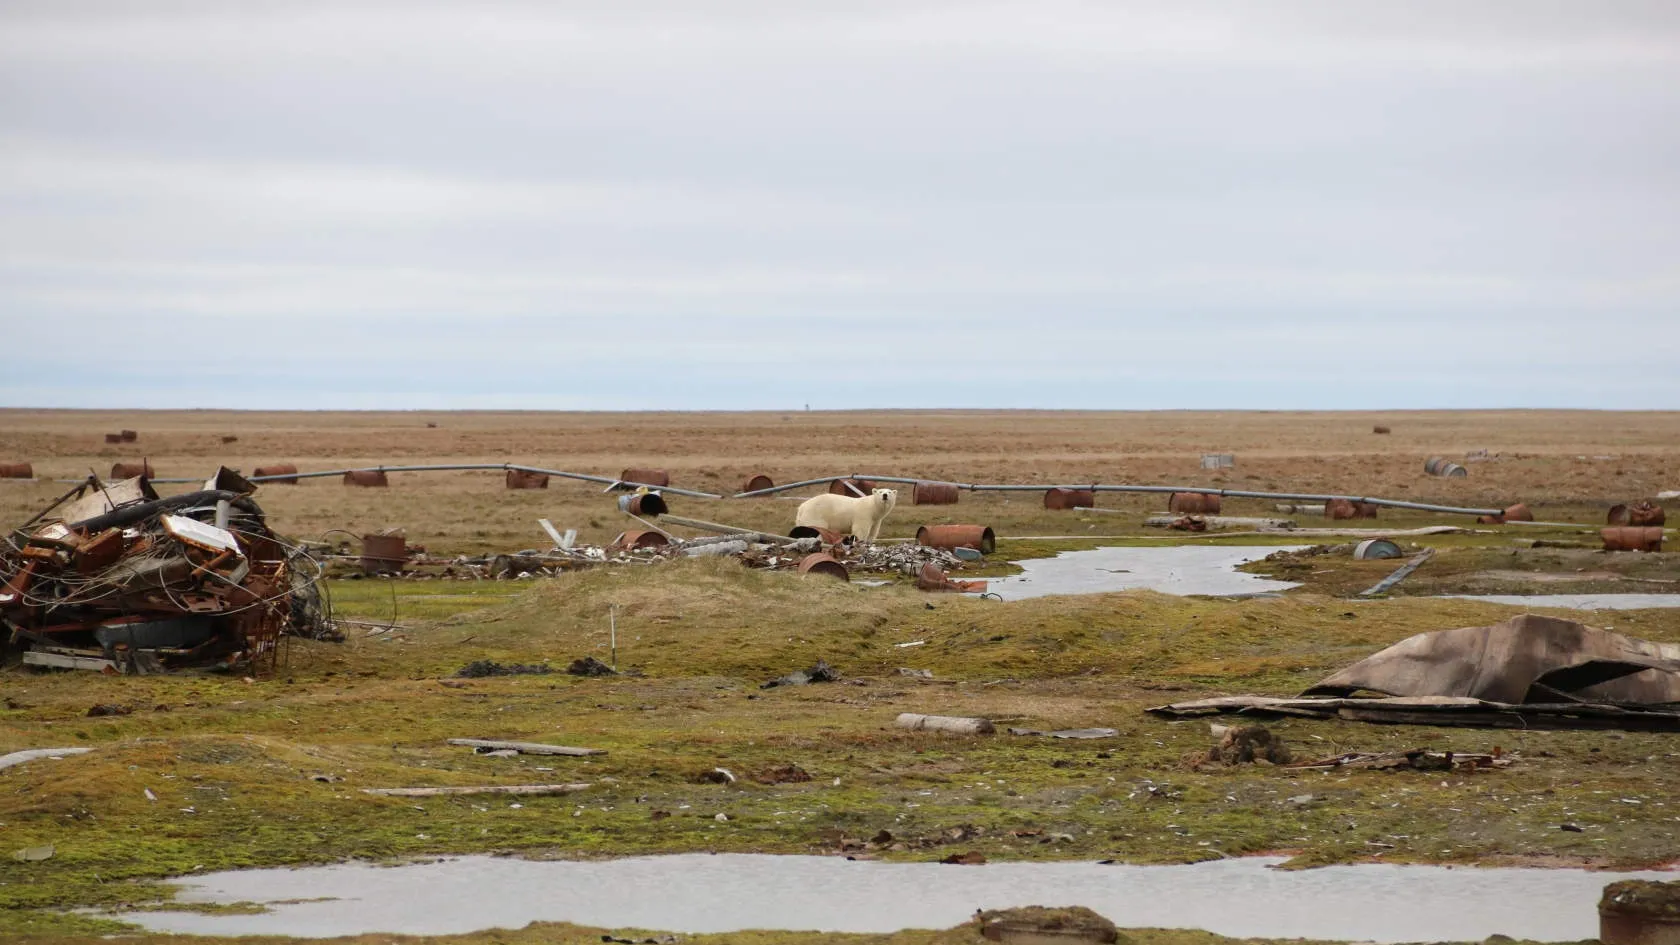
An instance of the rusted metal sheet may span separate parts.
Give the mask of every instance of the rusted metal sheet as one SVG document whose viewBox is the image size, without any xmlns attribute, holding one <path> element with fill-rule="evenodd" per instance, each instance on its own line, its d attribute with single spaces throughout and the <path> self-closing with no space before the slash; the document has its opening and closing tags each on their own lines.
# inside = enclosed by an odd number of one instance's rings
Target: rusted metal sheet
<svg viewBox="0 0 1680 945">
<path fill-rule="evenodd" d="M 1169 511 L 1184 514 L 1219 514 L 1221 510 L 1221 498 L 1218 494 L 1189 492 L 1178 492 L 1171 495 L 1169 499 Z"/>
<path fill-rule="evenodd" d="M 871 480 L 843 478 L 832 481 L 828 489 L 828 493 L 855 497 L 870 495 L 877 484 Z"/>
<path fill-rule="evenodd" d="M 138 434 L 135 430 L 125 429 L 120 431 L 119 435 L 121 442 L 127 442 L 129 443 L 136 442 L 138 438 Z"/>
<path fill-rule="evenodd" d="M 980 525 L 957 524 L 946 525 L 921 526 L 916 533 L 916 540 L 920 545 L 945 549 L 963 547 L 975 549 L 986 555 L 995 552 L 995 534 L 992 528 Z"/>
<path fill-rule="evenodd" d="M 1384 425 L 1375 425 L 1372 429 L 1373 434 L 1382 435 L 1386 435 L 1391 434 L 1391 427 Z"/>
<path fill-rule="evenodd" d="M 640 468 L 626 468 L 620 474 L 620 482 L 661 487 L 670 486 L 670 477 L 668 471 L 662 469 Z"/>
<path fill-rule="evenodd" d="M 1377 506 L 1370 503 L 1352 501 L 1344 498 L 1334 498 L 1325 502 L 1324 509 L 1324 518 L 1335 520 L 1373 519 L 1377 517 Z"/>
<path fill-rule="evenodd" d="M 342 481 L 345 486 L 373 487 L 389 487 L 389 482 L 386 473 L 382 470 L 349 470 L 344 473 Z"/>
<path fill-rule="evenodd" d="M 642 515 L 655 517 L 665 514 L 669 511 L 668 506 L 661 494 L 654 492 L 649 492 L 620 496 L 617 503 L 620 510 L 634 515 Z"/>
<path fill-rule="evenodd" d="M 25 479 L 34 479 L 34 474 L 32 466 L 28 461 L 18 463 L 0 463 L 0 478 Z"/>
<path fill-rule="evenodd" d="M 1429 475 L 1441 477 L 1462 478 L 1468 475 L 1467 469 L 1460 465 L 1449 461 L 1437 455 L 1426 460 L 1424 468 Z"/>
<path fill-rule="evenodd" d="M 669 543 L 669 539 L 662 533 L 650 530 L 629 530 L 618 535 L 609 546 L 608 551 L 617 552 L 640 549 L 666 547 Z"/>
<path fill-rule="evenodd" d="M 547 489 L 549 485 L 549 476 L 545 474 L 528 472 L 515 469 L 506 470 L 505 487 L 513 490 L 536 489 Z"/>
<path fill-rule="evenodd" d="M 797 567 L 799 574 L 817 574 L 838 579 L 845 582 L 850 582 L 850 572 L 843 563 L 826 553 L 814 553 L 803 558 Z"/>
<path fill-rule="evenodd" d="M 1601 530 L 1604 551 L 1628 551 L 1661 552 L 1663 542 L 1663 528 L 1654 526 L 1646 527 L 1623 526 L 1625 527 L 1608 527 Z"/>
<path fill-rule="evenodd" d="M 362 554 L 360 560 L 361 567 L 364 573 L 370 575 L 400 573 L 408 559 L 406 537 L 402 535 L 374 535 L 362 535 Z"/>
<path fill-rule="evenodd" d="M 1044 508 L 1050 510 L 1069 510 L 1077 508 L 1095 508 L 1095 490 L 1056 487 L 1046 491 L 1043 500 Z"/>
<path fill-rule="evenodd" d="M 298 469 L 294 464 L 285 463 L 260 466 L 255 468 L 252 475 L 256 477 L 281 477 L 267 480 L 268 483 L 291 484 L 296 485 L 299 481 L 297 477 Z"/>
<path fill-rule="evenodd" d="M 154 470 L 149 463 L 149 459 L 143 459 L 140 463 L 126 462 L 118 462 L 112 465 L 111 478 L 118 480 L 132 479 L 143 476 L 149 479 L 156 478 Z"/>
<path fill-rule="evenodd" d="M 753 492 L 774 487 L 775 483 L 770 476 L 762 474 L 755 474 L 745 478 L 741 492 Z"/>
<path fill-rule="evenodd" d="M 913 488 L 913 505 L 942 505 L 957 504 L 959 497 L 959 489 L 955 484 L 939 482 L 923 481 L 918 481 Z"/>
</svg>

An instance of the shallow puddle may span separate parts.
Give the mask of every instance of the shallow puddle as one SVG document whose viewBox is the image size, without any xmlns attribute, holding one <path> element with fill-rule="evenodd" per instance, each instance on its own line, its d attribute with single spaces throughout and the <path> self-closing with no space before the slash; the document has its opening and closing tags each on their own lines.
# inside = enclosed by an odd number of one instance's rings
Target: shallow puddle
<svg viewBox="0 0 1680 945">
<path fill-rule="evenodd" d="M 1014 562 L 1023 568 L 1022 574 L 990 580 L 988 591 L 1010 600 L 1061 594 L 1090 594 L 1139 589 L 1146 589 L 1177 595 L 1242 596 L 1286 590 L 1300 585 L 1261 577 L 1234 570 L 1238 565 L 1261 559 L 1272 553 L 1303 546 L 1233 546 L 1184 545 L 1164 547 L 1111 547 L 1061 553 L 1054 558 L 1031 559 Z"/>
<path fill-rule="evenodd" d="M 1680 594 L 1636 593 L 1606 593 L 1600 594 L 1478 595 L 1448 595 L 1454 598 L 1537 608 L 1557 608 L 1583 610 L 1624 610 L 1680 607 Z"/>
<path fill-rule="evenodd" d="M 493 928 L 519 928 L 532 921 L 566 921 L 590 926 L 698 933 L 759 929 L 883 933 L 909 928 L 949 928 L 966 921 L 976 909 L 1032 905 L 1085 905 L 1124 927 L 1200 928 L 1228 936 L 1357 940 L 1380 942 L 1475 941 L 1496 933 L 1539 941 L 1575 941 L 1597 936 L 1596 902 L 1604 885 L 1623 878 L 1674 879 L 1674 873 L 1615 874 L 1573 870 L 1451 868 L 1384 864 L 1281 871 L 1276 858 L 1242 858 L 1173 866 L 1107 866 L 1085 862 L 955 865 L 850 861 L 837 857 L 693 854 L 590 862 L 548 861 L 472 856 L 393 867 L 359 865 L 229 872 L 181 879 L 184 902 L 272 902 L 272 912 L 256 915 L 220 915 L 177 912 L 133 913 L 124 918 L 156 931 L 210 935 L 344 936 L 370 933 L 451 934 Z"/>
</svg>

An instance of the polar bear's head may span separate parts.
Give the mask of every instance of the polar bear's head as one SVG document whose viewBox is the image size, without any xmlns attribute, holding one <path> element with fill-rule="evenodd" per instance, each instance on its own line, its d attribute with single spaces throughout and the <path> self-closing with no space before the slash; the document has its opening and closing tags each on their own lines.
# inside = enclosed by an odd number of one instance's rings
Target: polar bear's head
<svg viewBox="0 0 1680 945">
<path fill-rule="evenodd" d="M 895 508 L 899 493 L 894 489 L 877 488 L 872 490 L 871 499 L 881 505 L 881 516 Z"/>
</svg>

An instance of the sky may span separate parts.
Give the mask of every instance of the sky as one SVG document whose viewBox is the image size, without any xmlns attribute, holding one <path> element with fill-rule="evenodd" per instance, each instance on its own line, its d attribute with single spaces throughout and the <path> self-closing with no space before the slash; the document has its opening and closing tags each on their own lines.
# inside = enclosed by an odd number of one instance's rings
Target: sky
<svg viewBox="0 0 1680 945">
<path fill-rule="evenodd" d="M 507 2 L 0 0 L 0 406 L 300 409 L 799 409 L 885 408 L 1322 409 L 1485 407 L 1680 409 L 1680 4 L 1668 0 L 999 2 L 926 0 Z"/>
</svg>

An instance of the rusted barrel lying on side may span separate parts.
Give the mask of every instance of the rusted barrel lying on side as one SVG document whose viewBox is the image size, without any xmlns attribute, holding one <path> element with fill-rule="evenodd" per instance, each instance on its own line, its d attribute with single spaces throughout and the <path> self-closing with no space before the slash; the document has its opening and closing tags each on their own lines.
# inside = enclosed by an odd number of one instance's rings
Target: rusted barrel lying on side
<svg viewBox="0 0 1680 945">
<path fill-rule="evenodd" d="M 108 433 L 104 435 L 104 442 L 107 444 L 121 444 L 123 441 L 122 437 L 120 433 Z"/>
<path fill-rule="evenodd" d="M 123 429 L 119 435 L 122 442 L 136 442 L 138 438 L 138 434 L 135 430 Z"/>
<path fill-rule="evenodd" d="M 959 499 L 959 489 L 955 484 L 929 481 L 919 481 L 914 485 L 913 494 L 913 505 L 943 505 L 956 504 Z"/>
<path fill-rule="evenodd" d="M 1428 474 L 1440 477 L 1462 478 L 1468 475 L 1467 470 L 1462 466 L 1437 456 L 1428 458 L 1425 463 L 1425 470 Z"/>
<path fill-rule="evenodd" d="M 828 493 L 854 497 L 870 495 L 876 484 L 871 481 L 859 479 L 838 479 L 831 482 L 828 489 Z"/>
<path fill-rule="evenodd" d="M 1507 507 L 1501 514 L 1501 519 L 1506 522 L 1531 522 L 1535 520 L 1533 513 L 1526 504 L 1520 502 Z"/>
<path fill-rule="evenodd" d="M 1625 527 L 1608 527 L 1601 530 L 1604 551 L 1628 551 L 1661 552 L 1663 542 L 1663 528 L 1654 526 L 1646 527 L 1623 526 Z"/>
<path fill-rule="evenodd" d="M 1680 882 L 1661 882 L 1632 880 L 1612 883 L 1605 886 L 1598 907 L 1600 922 L 1599 940 L 1605 945 L 1680 945 Z"/>
<path fill-rule="evenodd" d="M 19 479 L 34 479 L 34 474 L 32 465 L 26 461 L 21 463 L 0 463 L 0 478 Z"/>
<path fill-rule="evenodd" d="M 1397 559 L 1403 556 L 1403 552 L 1398 545 L 1389 539 L 1376 538 L 1363 540 L 1355 546 L 1353 556 L 1357 560 Z"/>
<path fill-rule="evenodd" d="M 632 530 L 624 532 L 617 536 L 609 546 L 608 551 L 613 552 L 664 547 L 669 544 L 669 539 L 662 533 L 650 530 Z"/>
<path fill-rule="evenodd" d="M 627 468 L 622 471 L 619 478 L 624 483 L 662 487 L 670 485 L 670 477 L 668 471 L 662 469 L 640 468 Z"/>
<path fill-rule="evenodd" d="M 1095 508 L 1095 491 L 1090 489 L 1073 489 L 1057 487 L 1048 490 L 1043 497 L 1043 508 L 1050 510 L 1071 510 L 1077 508 Z"/>
<path fill-rule="evenodd" d="M 1172 493 L 1169 499 L 1169 511 L 1184 514 L 1219 514 L 1221 509 L 1221 498 L 1218 494 L 1187 492 Z"/>
<path fill-rule="evenodd" d="M 342 481 L 345 486 L 371 487 L 389 487 L 387 474 L 382 470 L 351 470 L 344 473 Z"/>
<path fill-rule="evenodd" d="M 1373 519 L 1377 517 L 1377 506 L 1371 503 L 1357 502 L 1342 498 L 1336 498 L 1324 502 L 1324 518 L 1335 520 Z"/>
<path fill-rule="evenodd" d="M 947 525 L 921 526 L 916 533 L 917 544 L 949 550 L 962 547 L 978 550 L 983 554 L 992 554 L 995 550 L 995 532 L 985 525 Z"/>
<path fill-rule="evenodd" d="M 1381 425 L 1375 425 L 1372 429 L 1373 434 L 1382 435 L 1386 435 L 1391 434 L 1391 429 L 1389 426 Z"/>
<path fill-rule="evenodd" d="M 643 515 L 655 517 L 667 513 L 669 509 L 663 497 L 658 492 L 649 492 L 622 496 L 618 500 L 618 506 L 621 511 L 636 515 Z"/>
<path fill-rule="evenodd" d="M 774 487 L 774 482 L 772 478 L 763 474 L 755 474 L 745 478 L 741 492 L 753 492 Z"/>
<path fill-rule="evenodd" d="M 269 480 L 269 483 L 297 485 L 299 481 L 297 477 L 298 469 L 295 464 L 281 463 L 272 465 L 258 466 L 253 471 L 253 476 L 260 477 L 270 476 L 281 477 Z"/>
<path fill-rule="evenodd" d="M 121 480 L 144 476 L 148 478 L 155 478 L 155 472 L 147 459 L 138 463 L 128 462 L 118 462 L 112 465 L 111 478 L 115 480 Z"/>
<path fill-rule="evenodd" d="M 506 489 L 522 490 L 527 489 L 548 489 L 550 476 L 546 474 L 529 472 L 524 470 L 510 469 L 506 471 L 505 484 Z"/>
<path fill-rule="evenodd" d="M 362 552 L 360 563 L 364 573 L 370 575 L 397 573 L 401 572 L 408 558 L 406 537 L 401 535 L 363 535 L 362 540 Z"/>
<path fill-rule="evenodd" d="M 798 572 L 803 575 L 816 574 L 839 579 L 845 582 L 849 582 L 850 578 L 849 570 L 840 561 L 825 553 L 814 553 L 802 559 L 797 568 Z"/>
</svg>

